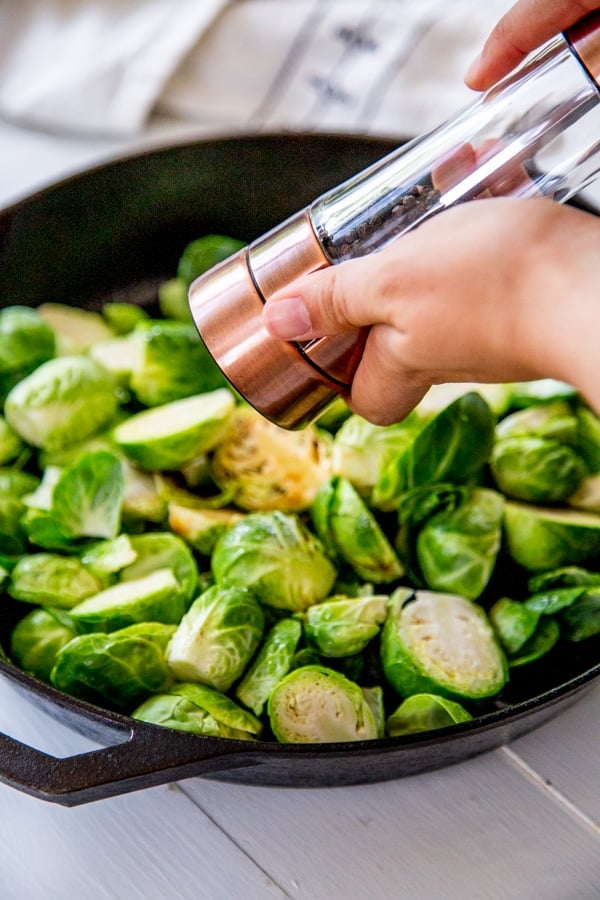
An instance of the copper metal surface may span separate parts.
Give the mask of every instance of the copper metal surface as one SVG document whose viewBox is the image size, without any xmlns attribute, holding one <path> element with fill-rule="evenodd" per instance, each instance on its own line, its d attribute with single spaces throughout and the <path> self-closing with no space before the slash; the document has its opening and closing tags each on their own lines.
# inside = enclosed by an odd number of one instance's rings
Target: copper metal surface
<svg viewBox="0 0 600 900">
<path fill-rule="evenodd" d="M 592 78 L 600 85 L 600 11 L 595 11 L 585 17 L 565 32 L 565 36 L 572 46 L 575 52 Z"/>
<path fill-rule="evenodd" d="M 359 331 L 318 339 L 302 344 L 273 339 L 263 326 L 261 314 L 264 301 L 276 291 L 298 278 L 329 264 L 314 231 L 307 211 L 302 211 L 195 281 L 190 288 L 190 307 L 196 326 L 210 353 L 237 391 L 267 418 L 286 428 L 302 427 L 317 416 L 338 393 L 349 386 L 358 363 L 364 342 Z"/>
<path fill-rule="evenodd" d="M 197 328 L 212 356 L 237 391 L 266 417 L 282 427 L 297 428 L 306 425 L 336 397 L 338 392 L 334 383 L 304 358 L 295 344 L 273 339 L 262 325 L 261 315 L 263 300 L 255 285 L 248 264 L 248 250 L 242 250 L 195 281 L 191 286 L 189 296 L 190 308 Z"/>
</svg>

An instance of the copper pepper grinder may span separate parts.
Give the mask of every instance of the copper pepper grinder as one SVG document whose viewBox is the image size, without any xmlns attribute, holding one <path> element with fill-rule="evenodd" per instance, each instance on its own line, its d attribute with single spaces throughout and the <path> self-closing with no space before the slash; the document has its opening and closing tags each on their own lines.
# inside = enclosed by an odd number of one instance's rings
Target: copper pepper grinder
<svg viewBox="0 0 600 900">
<path fill-rule="evenodd" d="M 426 219 L 458 203 L 489 196 L 545 196 L 563 203 L 591 182 L 600 172 L 600 11 L 590 15 L 531 55 L 518 69 L 452 119 L 425 136 L 417 138 L 329 192 L 198 279 L 190 287 L 189 302 L 194 321 L 207 348 L 236 390 L 265 417 L 285 428 L 301 428 L 320 414 L 335 397 L 348 391 L 364 345 L 365 333 L 356 332 L 299 343 L 273 339 L 260 323 L 263 302 L 276 291 L 311 271 L 376 251 Z"/>
</svg>

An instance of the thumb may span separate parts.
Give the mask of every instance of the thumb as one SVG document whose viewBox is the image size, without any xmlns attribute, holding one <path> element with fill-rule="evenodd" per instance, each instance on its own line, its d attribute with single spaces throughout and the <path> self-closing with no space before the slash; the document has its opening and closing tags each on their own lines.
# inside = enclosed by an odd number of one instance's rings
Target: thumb
<svg viewBox="0 0 600 900">
<path fill-rule="evenodd" d="M 266 301 L 263 312 L 263 324 L 272 336 L 285 340 L 304 340 L 344 332 L 375 323 L 377 305 L 374 300 L 373 262 L 365 257 L 321 269 L 293 282 L 274 294 Z"/>
</svg>

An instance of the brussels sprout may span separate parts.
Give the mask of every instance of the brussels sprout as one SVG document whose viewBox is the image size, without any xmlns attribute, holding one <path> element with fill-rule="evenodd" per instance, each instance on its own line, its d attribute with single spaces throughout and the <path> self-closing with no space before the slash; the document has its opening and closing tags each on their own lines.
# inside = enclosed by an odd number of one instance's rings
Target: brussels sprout
<svg viewBox="0 0 600 900">
<path fill-rule="evenodd" d="M 185 246 L 177 267 L 177 277 L 182 279 L 188 288 L 193 281 L 203 273 L 232 255 L 245 246 L 243 242 L 229 236 L 217 234 L 208 234 L 192 241 Z"/>
<path fill-rule="evenodd" d="M 557 503 L 565 499 L 575 492 L 582 482 L 586 474 L 585 465 L 573 448 L 558 441 L 535 437 L 513 437 L 498 441 L 493 448 L 490 459 L 490 466 L 494 480 L 499 489 L 508 496 L 516 499 L 539 503 Z"/>
<path fill-rule="evenodd" d="M 102 307 L 102 315 L 107 322 L 112 332 L 121 335 L 125 335 L 132 331 L 137 325 L 148 320 L 149 316 L 144 308 L 133 303 L 112 301 L 114 302 L 105 302 Z"/>
<path fill-rule="evenodd" d="M 132 359 L 134 363 L 129 382 L 129 387 L 141 403 L 150 407 L 159 406 L 225 386 L 226 380 L 201 341 L 193 324 L 174 321 L 157 320 L 138 325 L 126 339 L 133 344 Z"/>
<path fill-rule="evenodd" d="M 162 314 L 166 319 L 170 319 L 189 324 L 193 324 L 193 320 L 188 300 L 188 287 L 186 283 L 182 278 L 174 277 L 161 283 L 158 288 L 158 295 L 159 307 Z"/>
<path fill-rule="evenodd" d="M 268 701 L 268 712 L 271 728 L 277 740 L 283 743 L 315 743 L 366 740 L 375 739 L 378 735 L 377 722 L 361 688 L 356 684 L 334 670 L 320 666 L 306 666 L 294 670 L 284 677 L 273 690 Z"/>
<path fill-rule="evenodd" d="M 25 551 L 25 538 L 26 532 L 22 525 L 25 508 L 20 498 L 14 497 L 0 497 L 0 550 L 6 555 L 19 555 Z"/>
<path fill-rule="evenodd" d="M 29 542 L 36 547 L 53 551 L 63 551 L 69 553 L 76 553 L 78 548 L 78 541 L 66 535 L 57 524 L 49 511 L 41 509 L 27 509 L 21 520 L 21 526 Z"/>
<path fill-rule="evenodd" d="M 470 482 L 478 476 L 487 460 L 493 443 L 494 419 L 490 408 L 478 393 L 471 392 L 457 399 L 431 420 L 417 434 L 409 446 L 385 465 L 372 494 L 372 503 L 381 510 L 390 510 L 399 507 L 403 493 L 413 488 L 441 482 Z"/>
<path fill-rule="evenodd" d="M 120 572 L 125 568 L 132 565 L 137 560 L 137 554 L 128 535 L 121 533 L 118 537 L 93 543 L 85 547 L 80 556 L 81 564 L 99 579 L 104 582 L 112 576 Z"/>
<path fill-rule="evenodd" d="M 56 303 L 43 303 L 38 308 L 38 313 L 51 329 L 56 338 L 56 351 L 58 355 L 75 355 L 84 353 L 88 348 L 95 344 L 113 338 L 113 332 L 107 324 L 100 313 L 66 304 Z"/>
<path fill-rule="evenodd" d="M 173 686 L 167 694 L 162 694 L 151 697 L 132 713 L 132 717 L 141 720 L 177 730 L 217 737 L 241 740 L 251 740 L 262 731 L 262 724 L 252 715 L 223 694 L 205 685 L 194 683 L 181 683 Z"/>
<path fill-rule="evenodd" d="M 93 344 L 88 351 L 88 356 L 107 371 L 111 376 L 116 384 L 124 388 L 128 387 L 135 362 L 135 356 L 137 348 L 128 336 L 113 336 L 109 339 Z"/>
<path fill-rule="evenodd" d="M 37 447 L 52 451 L 83 440 L 106 425 L 114 416 L 118 406 L 112 378 L 104 369 L 92 360 L 83 356 L 64 356 L 44 363 L 23 379 L 10 391 L 5 403 L 5 417 L 13 429 L 27 442 Z"/>
<path fill-rule="evenodd" d="M 124 479 L 124 487 L 122 509 L 123 519 L 130 523 L 148 522 L 156 524 L 164 523 L 167 517 L 168 507 L 167 500 L 160 494 L 154 475 L 139 469 L 126 460 L 121 459 Z"/>
<path fill-rule="evenodd" d="M 275 686 L 290 670 L 295 653 L 302 634 L 302 625 L 297 619 L 285 618 L 276 623 L 268 633 L 250 667 L 235 689 L 236 698 L 258 716 L 262 714 L 271 692 Z"/>
<path fill-rule="evenodd" d="M 507 597 L 502 597 L 494 603 L 489 612 L 489 618 L 500 642 L 508 655 L 514 655 L 522 648 L 535 632 L 540 618 L 541 613 L 521 602 L 515 601 Z"/>
<path fill-rule="evenodd" d="M 24 602 L 69 609 L 100 590 L 103 585 L 77 558 L 47 553 L 36 553 L 22 557 L 13 569 L 7 589 L 11 597 Z"/>
<path fill-rule="evenodd" d="M 328 657 L 342 657 L 360 653 L 378 632 L 386 617 L 387 603 L 387 596 L 372 595 L 360 597 L 348 597 L 336 596 L 311 606 L 304 615 L 304 629 L 307 640 L 317 648 L 319 652 Z"/>
<path fill-rule="evenodd" d="M 399 737 L 411 734 L 435 730 L 471 720 L 472 716 L 461 704 L 438 695 L 427 693 L 420 693 L 406 698 L 388 718 L 386 724 L 386 732 L 389 737 Z"/>
<path fill-rule="evenodd" d="M 184 611 L 178 582 L 172 570 L 167 568 L 159 569 L 144 577 L 120 582 L 97 593 L 82 601 L 71 609 L 70 613 L 78 626 L 87 631 L 114 631 L 136 623 L 153 622 L 168 624 L 178 624 Z"/>
<path fill-rule="evenodd" d="M 565 497 L 565 503 L 571 508 L 589 512 L 600 513 L 600 473 L 586 476 L 582 479 L 577 488 L 573 493 Z"/>
<path fill-rule="evenodd" d="M 10 306 L 0 310 L 0 400 L 3 400 L 12 387 L 21 379 L 32 372 L 36 368 L 53 357 L 55 353 L 55 337 L 53 331 L 43 319 L 38 311 L 24 306 Z"/>
<path fill-rule="evenodd" d="M 299 431 L 290 431 L 276 426 L 248 407 L 240 407 L 233 417 L 227 434 L 216 448 L 211 461 L 211 472 L 215 482 L 222 490 L 230 492 L 235 505 L 245 510 L 269 510 L 300 511 L 309 507 L 319 487 L 330 477 L 329 444 L 315 428 L 310 426 Z"/>
<path fill-rule="evenodd" d="M 13 468 L 0 468 L 0 497 L 24 498 L 28 495 L 36 491 L 40 484 L 40 480 L 36 475 Z"/>
<path fill-rule="evenodd" d="M 399 589 L 390 598 L 388 614 L 382 630 L 381 643 L 381 658 L 385 675 L 390 684 L 403 696 L 419 693 L 433 693 L 454 699 L 478 699 L 492 696 L 498 693 L 507 680 L 507 662 L 484 611 L 474 603 L 458 595 Z"/>
<path fill-rule="evenodd" d="M 264 615 L 260 606 L 251 592 L 242 588 L 225 588 L 213 585 L 196 599 L 181 620 L 168 648 L 168 662 L 177 680 L 205 683 L 219 691 L 227 691 L 240 676 L 251 659 L 261 640 L 264 627 Z"/>
<path fill-rule="evenodd" d="M 3 466 L 16 460 L 25 450 L 25 446 L 19 437 L 6 421 L 4 417 L 0 415 L 0 466 Z"/>
<path fill-rule="evenodd" d="M 382 469 L 387 462 L 405 449 L 423 424 L 412 415 L 400 423 L 385 426 L 378 426 L 355 414 L 345 421 L 335 435 L 332 448 L 332 472 L 349 480 L 360 493 L 368 496 L 379 479 Z"/>
<path fill-rule="evenodd" d="M 52 611 L 44 609 L 34 609 L 20 620 L 12 631 L 10 641 L 10 652 L 15 663 L 23 670 L 43 680 L 48 681 L 58 653 L 76 634 L 75 627 L 66 624 L 55 616 Z"/>
<path fill-rule="evenodd" d="M 112 707 L 128 709 L 138 704 L 147 696 L 167 689 L 173 680 L 165 659 L 165 649 L 174 631 L 175 627 L 151 622 L 145 622 L 107 634 L 102 633 L 79 635 L 67 643 L 58 653 L 50 677 L 51 682 L 56 688 L 76 697 L 96 703 L 105 703 Z"/>
<path fill-rule="evenodd" d="M 121 520 L 121 511 L 124 483 L 121 462 L 113 455 L 104 451 L 84 453 L 78 460 L 63 470 L 54 485 L 49 512 L 59 528 L 67 537 L 74 538 L 88 537 L 103 538 L 114 538 L 118 534 Z"/>
<path fill-rule="evenodd" d="M 120 576 L 122 581 L 133 580 L 144 577 L 161 568 L 171 569 L 178 583 L 178 594 L 182 615 L 196 594 L 198 587 L 198 568 L 192 553 L 181 538 L 169 532 L 151 532 L 143 535 L 131 535 L 129 539 L 136 557 L 135 561 L 123 569 Z"/>
<path fill-rule="evenodd" d="M 600 554 L 600 515 L 573 510 L 546 508 L 510 501 L 505 504 L 504 530 L 508 552 L 518 564 L 531 571 L 541 571 L 583 562 Z"/>
<path fill-rule="evenodd" d="M 313 522 L 316 531 L 324 544 L 333 550 L 352 567 L 359 577 L 376 584 L 393 582 L 404 574 L 404 569 L 394 550 L 374 516 L 348 479 L 335 476 L 332 480 L 320 489 L 311 508 Z"/>
<path fill-rule="evenodd" d="M 510 438 L 534 437 L 557 441 L 575 446 L 578 442 L 578 435 L 579 429 L 577 417 L 568 403 L 562 400 L 536 405 L 519 410 L 506 416 L 498 422 L 495 430 L 496 440 L 502 440 Z"/>
<path fill-rule="evenodd" d="M 430 488 L 423 488 L 406 495 L 399 513 L 400 528 L 397 538 L 397 545 L 414 581 L 436 590 L 459 594 L 471 600 L 477 599 L 487 585 L 492 574 L 501 545 L 504 499 L 499 493 L 485 488 L 471 488 L 437 485 Z"/>
<path fill-rule="evenodd" d="M 147 470 L 178 469 L 185 463 L 214 446 L 223 437 L 235 405 L 233 394 L 226 388 L 175 401 L 153 409 L 145 410 L 132 416 L 115 427 L 114 438 L 117 445 L 133 462 Z"/>
<path fill-rule="evenodd" d="M 243 513 L 229 509 L 194 509 L 169 502 L 168 509 L 168 523 L 172 531 L 180 536 L 191 546 L 200 553 L 207 556 L 211 554 L 219 538 L 228 527 L 243 518 Z"/>
<path fill-rule="evenodd" d="M 329 595 L 336 578 L 336 570 L 320 541 L 311 533 L 295 515 L 275 511 L 268 513 L 252 513 L 230 527 L 219 539 L 211 558 L 211 568 L 215 581 L 222 586 L 239 586 L 253 589 L 261 602 L 273 607 L 295 611 L 301 611 Z"/>
</svg>

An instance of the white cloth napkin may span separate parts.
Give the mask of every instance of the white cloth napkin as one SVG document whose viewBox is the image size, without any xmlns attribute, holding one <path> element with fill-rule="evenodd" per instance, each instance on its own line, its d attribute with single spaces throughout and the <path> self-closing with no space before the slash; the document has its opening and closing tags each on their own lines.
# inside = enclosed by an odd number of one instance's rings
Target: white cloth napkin
<svg viewBox="0 0 600 900">
<path fill-rule="evenodd" d="M 0 116 L 26 125 L 58 132 L 123 137 L 140 134 L 157 113 L 213 131 L 289 129 L 294 130 L 356 131 L 408 136 L 427 130 L 465 104 L 472 95 L 463 84 L 463 73 L 495 22 L 513 0 L 236 0 L 21 0 L 0 5 Z"/>
</svg>

